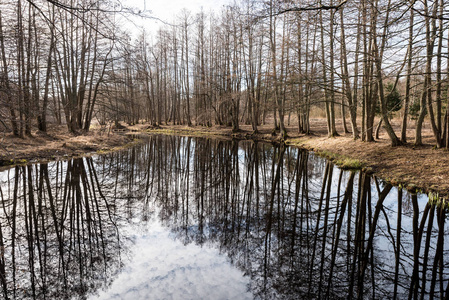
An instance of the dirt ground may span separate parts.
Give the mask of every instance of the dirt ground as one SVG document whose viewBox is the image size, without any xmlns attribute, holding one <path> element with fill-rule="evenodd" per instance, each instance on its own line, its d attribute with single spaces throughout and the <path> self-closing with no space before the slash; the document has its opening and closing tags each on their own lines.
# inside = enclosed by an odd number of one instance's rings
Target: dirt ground
<svg viewBox="0 0 449 300">
<path fill-rule="evenodd" d="M 438 192 L 441 197 L 449 197 L 449 152 L 444 149 L 435 149 L 432 133 L 429 125 L 425 124 L 423 132 L 423 146 L 417 147 L 413 146 L 414 136 L 414 127 L 410 126 L 407 133 L 408 141 L 407 145 L 392 148 L 385 131 L 381 130 L 380 138 L 376 142 L 370 143 L 359 140 L 353 141 L 351 134 L 344 134 L 341 122 L 337 122 L 337 129 L 341 136 L 333 138 L 327 138 L 326 120 L 321 118 L 311 119 L 312 134 L 308 136 L 298 133 L 295 125 L 287 125 L 288 141 L 310 150 L 331 152 L 335 154 L 360 160 L 373 174 L 396 185 L 400 184 L 411 189 L 420 189 L 425 192 Z M 160 128 L 152 128 L 145 124 L 131 125 L 124 131 L 117 132 L 110 130 L 102 131 L 95 129 L 86 134 L 77 136 L 68 134 L 65 126 L 51 126 L 48 135 L 37 132 L 32 136 L 22 139 L 14 137 L 10 134 L 0 135 L 0 164 L 6 165 L 14 161 L 18 163 L 59 159 L 82 155 L 88 153 L 112 151 L 133 142 L 132 134 L 140 132 L 174 134 L 200 136 L 209 136 L 232 137 L 243 139 L 254 139 L 266 141 L 277 141 L 277 137 L 272 135 L 272 125 L 264 125 L 259 127 L 260 133 L 256 135 L 252 134 L 251 125 L 241 125 L 241 131 L 237 133 L 232 133 L 231 128 L 222 126 L 203 127 L 199 126 L 190 127 L 178 125 L 167 125 Z M 400 120 L 391 121 L 398 135 L 400 131 Z"/>
<path fill-rule="evenodd" d="M 115 132 L 111 130 L 101 130 L 95 129 L 90 132 L 79 135 L 75 135 L 68 133 L 66 126 L 49 125 L 48 133 L 44 133 L 37 131 L 33 132 L 32 137 L 18 138 L 9 133 L 0 135 L 0 167 L 18 163 L 19 164 L 29 162 L 45 161 L 80 156 L 101 151 L 111 151 L 132 142 L 132 137 L 123 132 Z"/>
</svg>

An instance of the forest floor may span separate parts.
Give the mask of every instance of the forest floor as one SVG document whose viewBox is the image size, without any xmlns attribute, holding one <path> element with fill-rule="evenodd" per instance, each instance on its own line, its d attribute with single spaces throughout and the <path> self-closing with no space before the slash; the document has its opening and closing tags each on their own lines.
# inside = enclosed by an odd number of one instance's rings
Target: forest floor
<svg viewBox="0 0 449 300">
<path fill-rule="evenodd" d="M 0 135 L 0 168 L 6 168 L 11 165 L 28 163 L 29 162 L 42 162 L 81 156 L 98 153 L 118 150 L 135 142 L 132 136 L 128 134 L 128 131 L 116 132 L 109 130 L 94 129 L 87 133 L 76 135 L 68 133 L 66 125 L 50 125 L 48 129 L 48 133 L 44 133 L 37 130 L 33 132 L 31 138 L 27 136 L 23 138 L 13 136 L 11 132 Z"/>
<path fill-rule="evenodd" d="M 381 130 L 379 138 L 376 142 L 370 143 L 359 140 L 354 141 L 350 133 L 344 134 L 342 125 L 337 122 L 337 129 L 341 136 L 327 139 L 326 119 L 314 118 L 311 122 L 312 134 L 307 136 L 303 134 L 299 134 L 295 125 L 287 126 L 288 133 L 287 144 L 312 150 L 324 156 L 332 158 L 337 161 L 348 158 L 360 162 L 364 168 L 379 177 L 396 185 L 401 185 L 411 190 L 420 190 L 424 192 L 438 192 L 440 196 L 447 198 L 449 194 L 449 152 L 444 149 L 435 149 L 433 136 L 429 125 L 425 124 L 423 131 L 423 146 L 414 146 L 414 127 L 410 126 L 407 133 L 409 143 L 403 146 L 391 147 L 389 139 L 384 130 Z M 48 134 L 34 132 L 33 137 L 17 138 L 9 134 L 0 135 L 0 166 L 12 164 L 60 159 L 83 155 L 117 150 L 131 145 L 137 142 L 135 138 L 135 133 L 163 134 L 256 140 L 270 142 L 279 142 L 278 137 L 272 135 L 273 125 L 264 125 L 259 127 L 259 133 L 254 135 L 250 125 L 241 125 L 239 133 L 233 133 L 230 127 L 218 126 L 207 127 L 199 126 L 164 125 L 159 128 L 153 128 L 147 124 L 138 124 L 119 131 L 93 129 L 90 133 L 79 135 L 70 135 L 64 126 L 51 126 Z M 400 133 L 400 120 L 393 120 L 392 123 L 397 133 Z"/>
</svg>

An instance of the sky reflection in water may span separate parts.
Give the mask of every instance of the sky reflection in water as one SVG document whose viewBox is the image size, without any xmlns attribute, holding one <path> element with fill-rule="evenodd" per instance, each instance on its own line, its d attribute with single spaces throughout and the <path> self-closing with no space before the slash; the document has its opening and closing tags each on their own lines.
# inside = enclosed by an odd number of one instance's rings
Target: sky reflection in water
<svg viewBox="0 0 449 300">
<path fill-rule="evenodd" d="M 134 243 L 132 247 L 130 260 L 108 288 L 97 295 L 89 297 L 89 299 L 178 299 L 253 299 L 252 293 L 248 292 L 249 278 L 243 276 L 242 272 L 232 265 L 227 258 L 211 245 L 202 247 L 193 243 L 185 245 L 174 237 L 169 231 L 154 220 L 145 229 L 137 231 L 130 228 L 124 230 L 133 237 Z"/>
</svg>

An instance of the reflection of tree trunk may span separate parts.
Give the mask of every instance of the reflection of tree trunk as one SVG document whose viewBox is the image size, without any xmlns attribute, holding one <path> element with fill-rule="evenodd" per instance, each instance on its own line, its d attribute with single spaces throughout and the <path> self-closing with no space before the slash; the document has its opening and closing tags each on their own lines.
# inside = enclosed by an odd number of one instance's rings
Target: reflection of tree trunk
<svg viewBox="0 0 449 300">
<path fill-rule="evenodd" d="M 351 172 L 350 175 L 344 197 L 340 207 L 341 207 L 340 217 L 338 219 L 336 228 L 337 232 L 334 236 L 334 240 L 335 244 L 333 247 L 332 256 L 330 264 L 329 277 L 328 275 L 329 281 L 325 299 L 329 299 L 330 293 L 330 288 L 332 284 L 333 274 L 334 267 L 336 262 L 336 257 L 340 240 L 340 235 L 343 222 L 345 215 L 346 206 L 350 203 L 350 199 L 352 199 L 352 197 L 354 182 L 355 172 Z M 349 221 L 348 219 L 348 223 L 350 223 Z"/>
<path fill-rule="evenodd" d="M 357 204 L 355 218 L 354 248 L 353 252 L 353 256 L 351 264 L 350 278 L 349 287 L 349 298 L 352 299 L 355 281 L 356 279 L 356 268 L 358 273 L 357 276 L 359 276 L 362 267 L 361 263 L 364 251 L 365 234 L 366 226 L 366 196 L 367 192 L 370 187 L 370 183 L 371 177 L 365 173 L 361 173 L 359 176 L 359 183 Z M 357 280 L 358 288 L 360 293 L 360 288 L 362 281 L 360 277 L 358 277 Z"/>
<path fill-rule="evenodd" d="M 64 260 L 64 254 L 63 241 L 61 235 L 62 234 L 59 227 L 59 222 L 56 211 L 55 202 L 53 195 L 49 178 L 48 170 L 48 166 L 47 164 L 43 164 L 42 166 L 41 164 L 41 171 L 43 174 L 47 188 L 48 195 L 51 212 L 51 213 L 53 220 L 53 224 L 57 238 L 58 242 L 58 248 L 61 261 L 61 263 L 63 266 L 65 265 Z M 64 283 L 64 285 L 67 285 L 66 271 L 65 268 L 62 268 L 63 277 Z"/>
<path fill-rule="evenodd" d="M 260 193 L 259 172 L 260 165 L 259 167 L 259 153 L 258 144 L 259 143 L 255 142 L 254 147 L 254 152 L 255 150 L 254 157 L 254 167 L 255 185 L 256 205 L 255 209 L 256 213 L 257 227 L 259 224 L 260 217 L 259 212 L 259 208 L 260 204 L 259 197 Z"/>
<path fill-rule="evenodd" d="M 308 182 L 308 164 L 309 152 L 305 152 L 305 154 L 303 157 L 304 162 L 303 175 L 304 178 L 302 182 L 301 206 L 300 217 L 300 238 L 301 236 L 300 244 L 301 246 L 305 243 L 302 241 L 304 224 L 306 221 L 306 229 L 308 232 L 309 228 L 308 215 L 309 196 L 308 198 L 309 193 Z M 309 239 L 306 239 L 308 244 Z M 301 247 L 302 250 L 306 247 Z M 306 217 L 303 216 L 306 215 Z"/>
<path fill-rule="evenodd" d="M 427 268 L 429 255 L 430 241 L 431 237 L 435 210 L 435 204 L 432 204 L 430 208 L 430 212 L 426 236 L 425 247 L 424 252 L 422 272 L 422 283 L 420 283 L 421 289 L 421 295 L 420 299 L 423 300 L 426 293 L 426 288 Z"/>
<path fill-rule="evenodd" d="M 359 276 L 359 299 L 363 294 L 363 288 L 362 290 L 365 272 L 368 264 L 368 260 L 370 252 L 372 253 L 373 242 L 378 220 L 383 207 L 383 202 L 388 194 L 392 188 L 392 184 L 387 184 L 382 191 L 379 196 L 376 206 L 375 212 L 373 218 L 372 224 L 370 230 L 369 237 L 367 243 L 366 249 L 362 258 L 363 259 Z M 370 189 L 370 187 L 368 184 L 367 188 Z"/>
<path fill-rule="evenodd" d="M 190 159 L 187 159 L 186 162 L 186 182 L 185 201 L 185 205 L 183 202 L 183 209 L 185 206 L 185 214 L 183 214 L 185 217 L 185 225 L 186 235 L 188 228 L 189 220 L 188 215 L 189 217 L 189 189 L 190 183 L 189 185 L 190 179 Z M 187 143 L 186 147 L 187 155 L 186 157 L 189 158 L 190 156 L 190 152 L 191 148 L 190 143 L 191 145 L 191 140 L 189 137 Z"/>
<path fill-rule="evenodd" d="M 420 224 L 418 228 L 419 209 L 417 201 L 417 196 L 412 194 L 412 198 L 414 209 L 413 223 L 414 223 L 413 235 L 414 239 L 413 270 L 409 292 L 409 299 L 413 298 L 414 299 L 418 298 L 419 281 L 420 255 L 421 243 L 425 224 L 431 205 L 428 203 L 425 208 L 422 216 Z"/>
<path fill-rule="evenodd" d="M 430 297 L 433 297 L 435 293 L 435 288 L 437 277 L 437 269 L 440 276 L 439 280 L 440 290 L 439 296 L 441 300 L 444 298 L 444 294 L 443 285 L 444 287 L 443 278 L 443 272 L 444 238 L 445 212 L 444 205 L 441 205 L 436 208 L 437 209 L 438 229 L 438 237 L 433 266 L 432 269 L 432 274 L 430 292 Z"/>
<path fill-rule="evenodd" d="M 313 276 L 314 264 L 318 239 L 318 234 L 320 222 L 322 211 L 322 205 L 325 191 L 328 180 L 328 177 L 333 176 L 331 175 L 332 171 L 332 165 L 329 161 L 326 164 L 326 169 L 324 174 L 320 197 L 318 207 L 318 211 L 315 228 L 314 235 L 314 240 L 312 248 L 311 265 L 309 269 L 309 277 L 308 281 L 309 283 L 313 282 Z M 312 285 L 310 285 L 308 291 L 308 296 L 310 297 L 312 296 L 311 291 L 312 293 Z"/>
<path fill-rule="evenodd" d="M 322 236 L 321 259 L 320 257 L 321 262 L 319 274 L 320 274 L 318 293 L 318 298 L 321 298 L 322 283 L 323 279 L 324 271 L 325 256 L 326 248 L 326 242 L 328 229 L 329 209 L 330 196 L 332 183 L 333 171 L 333 164 L 329 162 L 329 167 L 327 184 L 325 184 L 326 188 L 326 197 L 324 215 L 323 236 Z M 319 224 L 321 220 L 317 219 L 317 224 Z"/>
<path fill-rule="evenodd" d="M 0 278 L 2 286 L 4 298 L 9 300 L 8 294 L 8 290 L 6 278 L 5 265 L 5 261 L 4 252 L 5 246 L 3 237 L 2 226 L 1 221 L 0 224 Z M 4 201 L 3 196 L 1 200 L 3 203 Z M 1 192 L 0 195 L 4 196 Z"/>
<path fill-rule="evenodd" d="M 274 154 L 273 161 L 273 167 L 272 169 L 275 173 L 272 182 L 271 192 L 270 196 L 269 209 L 267 216 L 267 227 L 265 237 L 265 266 L 268 267 L 269 255 L 270 252 L 269 247 L 270 243 L 269 242 L 269 238 L 271 234 L 272 224 L 273 220 L 273 216 L 274 204 L 277 186 L 280 184 L 280 179 L 281 170 L 283 166 L 283 158 L 285 150 L 284 144 L 281 144 L 281 149 L 280 147 L 278 155 L 277 166 L 274 170 L 275 156 Z M 273 153 L 276 154 L 276 152 Z"/>
<path fill-rule="evenodd" d="M 293 216 L 292 236 L 291 245 L 291 257 L 294 258 L 294 255 L 296 238 L 297 220 L 299 201 L 299 195 L 301 187 L 301 180 L 305 181 L 307 178 L 307 173 L 304 173 L 304 169 L 306 168 L 307 160 L 307 152 L 305 151 L 298 150 L 298 153 L 296 161 L 295 172 L 296 177 L 295 188 L 295 193 L 294 198 L 295 200 Z M 302 220 L 303 218 L 303 201 L 304 197 L 301 197 L 301 211 L 300 215 L 301 219 L 300 224 L 300 230 L 302 230 L 303 224 Z M 302 176 L 304 174 L 305 178 L 303 179 Z M 302 237 L 302 231 L 300 235 Z M 293 259 L 292 262 L 293 264 Z"/>
<path fill-rule="evenodd" d="M 11 247 L 12 251 L 12 263 L 13 285 L 13 297 L 11 298 L 15 299 L 16 297 L 16 258 L 15 254 L 16 244 L 16 233 L 17 227 L 16 220 L 17 214 L 18 194 L 19 184 L 20 168 L 16 166 L 14 172 L 15 176 L 14 180 L 13 203 L 13 212 L 11 217 L 12 221 Z"/>
<path fill-rule="evenodd" d="M 114 221 L 111 209 L 112 205 L 108 202 L 108 200 L 103 193 L 102 188 L 100 183 L 93 163 L 92 158 L 86 158 L 86 160 L 89 170 L 91 176 L 92 190 L 95 190 L 104 202 L 107 213 L 110 221 L 114 227 L 117 235 L 117 242 L 120 242 L 118 228 L 116 222 Z M 95 203 L 95 206 L 97 210 L 97 214 L 98 220 L 101 220 L 100 209 L 100 203 L 96 194 L 97 193 L 93 193 L 93 199 Z M 103 231 L 102 222 L 99 222 L 100 235 L 102 240 L 103 250 L 105 250 L 104 237 Z M 95 186 L 96 183 L 96 188 Z"/>
<path fill-rule="evenodd" d="M 31 286 L 33 298 L 36 298 L 36 277 L 35 270 L 34 243 L 34 239 L 39 240 L 37 233 L 37 227 L 34 231 L 35 223 L 35 214 L 34 191 L 32 177 L 32 170 L 31 165 L 28 165 L 25 172 L 25 168 L 23 168 L 24 180 L 25 184 L 25 177 L 27 174 L 27 184 L 23 187 L 24 192 L 23 199 L 24 201 L 25 225 L 27 236 L 29 259 L 29 266 L 31 281 Z M 26 190 L 26 185 L 28 188 L 28 201 L 27 203 Z"/>
<path fill-rule="evenodd" d="M 395 267 L 394 288 L 394 292 L 393 299 L 397 299 L 397 293 L 399 281 L 399 271 L 400 263 L 401 243 L 401 239 L 402 217 L 402 204 L 403 192 L 402 188 L 398 188 L 398 207 L 397 216 L 396 237 L 396 246 L 394 250 L 395 250 Z"/>
</svg>

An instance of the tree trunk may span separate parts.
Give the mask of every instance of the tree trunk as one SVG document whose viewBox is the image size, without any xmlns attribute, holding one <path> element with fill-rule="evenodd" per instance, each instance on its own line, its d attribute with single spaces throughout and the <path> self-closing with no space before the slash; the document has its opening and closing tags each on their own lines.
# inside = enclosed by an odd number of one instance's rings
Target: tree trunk
<svg viewBox="0 0 449 300">
<path fill-rule="evenodd" d="M 413 36 L 414 12 L 413 7 L 410 10 L 409 34 L 408 49 L 407 69 L 406 82 L 405 91 L 404 108 L 402 124 L 401 131 L 401 143 L 407 143 L 407 137 L 406 133 L 407 129 L 408 113 L 410 100 L 411 82 L 412 67 L 413 49 Z"/>
<path fill-rule="evenodd" d="M 9 82 L 9 73 L 5 49 L 4 37 L 3 30 L 2 13 L 0 10 L 0 48 L 1 52 L 3 68 L 2 72 L 3 72 L 0 83 L 4 84 L 5 90 L 7 104 L 6 102 L 10 115 L 10 121 L 12 129 L 14 136 L 20 136 L 19 127 L 17 123 L 17 119 L 14 102 L 11 96 L 11 90 Z"/>
<path fill-rule="evenodd" d="M 336 130 L 335 103 L 336 99 L 335 96 L 335 66 L 334 62 L 335 58 L 334 55 L 334 17 L 335 11 L 331 9 L 330 14 L 330 28 L 329 32 L 330 50 L 329 48 L 330 54 L 329 53 L 330 59 L 330 108 L 329 106 L 330 112 L 330 117 L 331 131 L 330 135 L 333 137 L 339 135 Z M 331 0 L 330 3 L 331 7 L 333 5 L 333 1 Z"/>
<path fill-rule="evenodd" d="M 40 131 L 47 132 L 47 123 L 46 119 L 48 103 L 49 93 L 49 88 L 52 72 L 52 57 L 54 50 L 55 43 L 54 38 L 54 27 L 53 23 L 49 24 L 51 37 L 50 42 L 50 46 L 48 55 L 47 60 L 47 66 L 46 73 L 44 90 L 43 99 L 41 110 L 38 116 L 38 127 Z M 54 8 L 52 18 L 54 21 Z"/>
<path fill-rule="evenodd" d="M 330 87 L 328 86 L 326 64 L 327 58 L 326 60 L 324 40 L 325 42 L 324 33 L 323 11 L 320 10 L 320 26 L 321 48 L 321 52 L 322 76 L 324 92 L 325 104 L 326 117 L 328 133 L 328 137 L 334 136 L 334 128 L 333 124 L 335 124 L 335 120 L 331 119 L 335 116 L 331 111 L 331 101 L 329 93 Z M 333 72 L 332 68 L 330 72 Z M 330 93 L 333 93 L 332 89 Z"/>
<path fill-rule="evenodd" d="M 374 25 L 372 29 L 373 33 L 373 41 L 374 49 L 373 53 L 375 61 L 379 96 L 380 99 L 382 120 L 384 125 L 383 125 L 387 133 L 390 138 L 392 146 L 397 146 L 402 144 L 396 135 L 389 121 L 388 116 L 388 111 L 384 91 L 382 73 L 382 62 L 383 50 L 385 46 L 386 34 L 386 28 L 384 28 L 384 33 L 382 38 L 380 51 L 377 44 L 377 40 L 375 27 Z M 389 15 L 389 11 L 391 0 L 389 0 L 386 17 L 385 18 L 385 27 L 388 23 Z M 373 8 L 373 12 L 374 18 L 377 18 L 377 0 L 376 4 Z"/>
<path fill-rule="evenodd" d="M 342 75 L 344 83 L 343 86 L 344 90 L 343 91 L 346 96 L 349 106 L 351 126 L 353 139 L 355 140 L 359 138 L 359 133 L 356 120 L 357 116 L 357 98 L 353 97 L 353 93 L 349 79 L 348 63 L 347 56 L 345 36 L 345 25 L 344 23 L 343 6 L 340 10 L 340 20 L 341 24 L 340 28 L 341 32 L 341 63 Z M 347 132 L 346 124 L 345 119 L 344 102 L 342 96 L 342 116 L 345 133 Z M 354 75 L 355 79 L 358 75 L 356 69 Z M 358 63 L 356 60 L 355 67 L 357 67 Z M 357 91 L 357 85 L 353 88 Z M 357 49 L 359 44 L 357 40 Z"/>
<path fill-rule="evenodd" d="M 270 27 L 269 31 L 270 39 L 271 61 L 272 67 L 272 77 L 274 88 L 274 102 L 276 106 L 279 116 L 279 124 L 280 134 L 283 138 L 287 134 L 284 123 L 284 116 L 283 112 L 284 110 L 282 97 L 280 96 L 279 89 L 279 85 L 277 73 L 277 69 L 276 46 L 276 19 L 273 15 L 273 0 L 270 0 Z M 275 124 L 275 132 L 277 128 L 276 119 L 276 114 L 274 114 Z"/>
<path fill-rule="evenodd" d="M 426 45 L 427 59 L 426 66 L 427 88 L 426 92 L 427 100 L 426 98 L 427 108 L 428 112 L 431 126 L 436 142 L 438 148 L 441 148 L 442 144 L 441 135 L 441 120 L 441 99 L 439 105 L 437 99 L 437 115 L 435 118 L 432 96 L 432 62 L 434 46 L 436 38 L 437 29 L 436 24 L 437 9 L 438 7 L 437 3 L 434 3 L 434 7 L 432 16 L 433 17 L 426 17 Z M 427 0 L 424 3 L 424 8 L 426 15 L 428 16 L 428 11 Z M 439 69 L 441 75 L 441 60 L 440 62 L 440 66 L 436 68 Z M 437 76 L 438 79 L 438 73 Z"/>
</svg>

